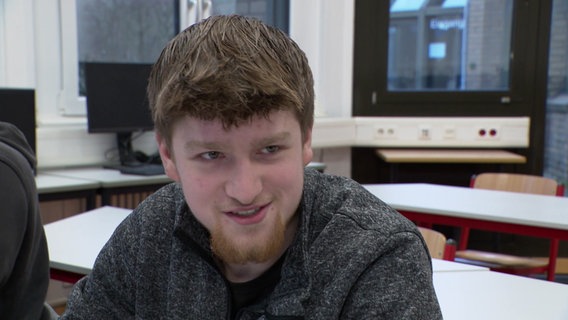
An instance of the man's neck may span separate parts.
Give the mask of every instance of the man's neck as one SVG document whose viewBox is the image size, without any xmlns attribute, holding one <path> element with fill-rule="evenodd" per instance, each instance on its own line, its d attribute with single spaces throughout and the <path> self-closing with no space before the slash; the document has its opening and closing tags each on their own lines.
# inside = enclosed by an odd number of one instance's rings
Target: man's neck
<svg viewBox="0 0 568 320">
<path fill-rule="evenodd" d="M 233 264 L 222 263 L 224 264 L 222 266 L 224 274 L 228 281 L 235 283 L 241 283 L 250 281 L 257 278 L 269 269 L 273 265 L 277 262 L 281 255 L 268 261 L 260 263 Z"/>
</svg>

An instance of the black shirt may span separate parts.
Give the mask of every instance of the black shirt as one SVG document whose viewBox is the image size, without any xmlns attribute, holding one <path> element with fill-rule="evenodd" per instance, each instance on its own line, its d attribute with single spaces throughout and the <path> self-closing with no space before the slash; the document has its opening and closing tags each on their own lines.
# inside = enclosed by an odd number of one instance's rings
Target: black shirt
<svg viewBox="0 0 568 320">
<path fill-rule="evenodd" d="M 280 280 L 281 276 L 280 273 L 284 258 L 284 254 L 274 265 L 257 278 L 247 282 L 237 283 L 229 282 L 232 300 L 231 318 L 234 319 L 236 315 L 241 308 L 249 306 L 261 301 L 269 295 L 274 289 Z"/>
</svg>

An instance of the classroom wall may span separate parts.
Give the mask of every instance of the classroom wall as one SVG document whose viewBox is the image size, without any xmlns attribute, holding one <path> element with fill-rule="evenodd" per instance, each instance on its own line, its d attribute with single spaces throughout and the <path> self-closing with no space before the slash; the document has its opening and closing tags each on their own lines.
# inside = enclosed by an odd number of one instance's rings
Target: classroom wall
<svg viewBox="0 0 568 320">
<path fill-rule="evenodd" d="M 71 32 L 65 25 L 73 22 L 60 20 L 62 10 L 72 10 L 75 0 L 0 0 L 0 48 L 0 74 L 4 75 L 0 80 L 0 86 L 34 87 L 38 93 L 36 98 L 37 108 L 38 164 L 40 169 L 105 163 L 105 151 L 115 146 L 115 136 L 110 134 L 87 134 L 85 116 L 63 116 L 62 111 L 66 104 L 80 103 L 85 101 L 67 101 L 63 94 L 44 94 L 58 91 L 64 81 L 60 72 L 64 59 L 61 49 L 66 45 L 61 39 L 59 30 Z M 316 116 L 321 117 L 351 117 L 351 99 L 354 0 L 316 0 L 310 1 L 290 0 L 290 34 L 306 52 L 314 73 L 316 96 Z M 328 172 L 350 175 L 350 148 L 333 148 L 325 151 L 316 150 L 317 160 L 328 162 Z M 156 150 L 152 133 L 147 133 L 134 142 L 135 147 L 148 152 Z"/>
<path fill-rule="evenodd" d="M 35 82 L 34 45 L 34 38 L 32 37 L 34 25 L 33 20 L 33 6 L 31 0 L 0 0 L 0 86 L 7 85 L 17 87 L 33 87 Z"/>
</svg>

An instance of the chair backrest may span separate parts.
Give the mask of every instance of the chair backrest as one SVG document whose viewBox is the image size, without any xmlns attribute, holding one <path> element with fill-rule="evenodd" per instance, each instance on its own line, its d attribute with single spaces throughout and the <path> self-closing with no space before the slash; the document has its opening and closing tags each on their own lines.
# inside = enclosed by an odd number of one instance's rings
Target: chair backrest
<svg viewBox="0 0 568 320">
<path fill-rule="evenodd" d="M 426 243 L 429 252 L 432 258 L 443 259 L 447 240 L 444 234 L 432 229 L 422 227 L 418 227 L 418 228 L 422 235 Z"/>
<path fill-rule="evenodd" d="M 559 184 L 553 179 L 541 176 L 523 174 L 509 173 L 482 173 L 472 177 L 470 185 L 473 188 L 508 191 L 534 194 L 549 195 L 562 195 L 564 191 L 563 186 Z"/>
</svg>

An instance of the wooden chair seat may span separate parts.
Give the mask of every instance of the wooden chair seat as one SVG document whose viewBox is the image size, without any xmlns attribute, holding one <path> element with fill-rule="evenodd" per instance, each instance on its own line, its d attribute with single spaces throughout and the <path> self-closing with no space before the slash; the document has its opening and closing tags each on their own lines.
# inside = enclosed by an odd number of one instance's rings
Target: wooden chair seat
<svg viewBox="0 0 568 320">
<path fill-rule="evenodd" d="M 455 246 L 455 241 L 446 238 L 446 236 L 440 232 L 429 228 L 419 227 L 418 228 L 424 239 L 431 257 L 436 259 L 440 259 L 453 261 L 455 256 L 456 247 Z"/>
</svg>

